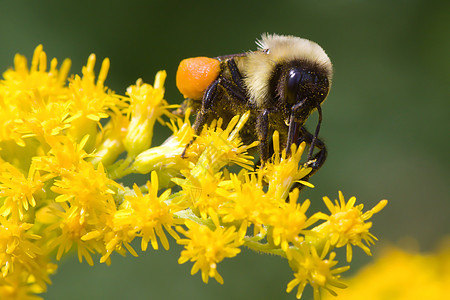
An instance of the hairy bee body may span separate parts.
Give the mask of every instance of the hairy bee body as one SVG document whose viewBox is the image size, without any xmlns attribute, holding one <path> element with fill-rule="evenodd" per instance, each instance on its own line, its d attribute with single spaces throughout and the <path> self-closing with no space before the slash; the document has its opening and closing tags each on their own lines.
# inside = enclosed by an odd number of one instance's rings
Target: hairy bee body
<svg viewBox="0 0 450 300">
<path fill-rule="evenodd" d="M 258 43 L 259 49 L 251 52 L 208 58 L 202 57 L 186 59 L 181 62 L 177 74 L 177 86 L 185 98 L 182 108 L 191 107 L 197 114 L 193 127 L 198 135 L 204 125 L 209 124 L 213 119 L 222 118 L 225 126 L 236 115 L 241 115 L 247 111 L 251 111 L 250 118 L 241 132 L 241 136 L 246 144 L 256 140 L 260 142 L 259 149 L 260 158 L 263 163 L 269 158 L 270 138 L 275 130 L 279 132 L 282 145 L 289 152 L 291 144 L 305 141 L 311 145 L 308 160 L 312 160 L 313 173 L 323 164 L 327 153 L 325 144 L 317 137 L 322 119 L 321 105 L 327 96 L 330 88 L 332 75 L 332 66 L 328 57 L 321 47 L 315 43 L 298 37 L 277 35 L 264 35 Z M 314 109 L 319 111 L 319 123 L 314 134 L 309 133 L 303 125 Z M 312 157 L 314 147 L 320 151 Z"/>
</svg>

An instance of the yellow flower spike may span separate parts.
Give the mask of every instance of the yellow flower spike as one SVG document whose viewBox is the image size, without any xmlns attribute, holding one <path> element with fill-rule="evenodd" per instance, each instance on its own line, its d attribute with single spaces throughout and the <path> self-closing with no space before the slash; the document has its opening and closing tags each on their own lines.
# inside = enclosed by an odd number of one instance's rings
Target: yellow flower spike
<svg viewBox="0 0 450 300">
<path fill-rule="evenodd" d="M 164 95 L 164 89 L 163 85 L 166 74 L 165 71 L 160 71 L 156 76 L 155 82 L 158 86 L 158 88 L 152 86 L 144 83 L 139 79 L 134 86 L 130 86 L 127 90 L 127 94 L 130 98 L 131 103 L 130 108 L 130 112 L 131 118 L 127 134 L 124 141 L 125 147 L 128 152 L 128 156 L 133 157 L 133 158 L 151 146 L 153 134 L 153 129 L 154 125 L 157 120 L 161 121 L 161 115 L 170 115 L 167 102 L 163 99 Z"/>
<path fill-rule="evenodd" d="M 73 205 L 79 206 L 83 213 L 94 219 L 99 213 L 114 213 L 115 209 L 115 203 L 112 195 L 116 192 L 112 189 L 121 189 L 122 187 L 116 182 L 108 178 L 101 164 L 95 169 L 93 165 L 87 162 L 81 162 L 76 170 L 63 173 L 59 179 L 56 179 L 51 189 L 55 193 L 59 194 L 55 199 L 56 202 L 67 202 Z"/>
<path fill-rule="evenodd" d="M 232 118 L 225 130 L 221 128 L 222 119 L 220 119 L 216 122 L 211 123 L 210 126 L 206 127 L 194 143 L 201 146 L 198 148 L 199 152 L 194 154 L 198 157 L 197 165 L 210 168 L 214 172 L 220 171 L 220 169 L 229 164 L 235 164 L 241 167 L 249 170 L 253 170 L 253 157 L 247 154 L 248 149 L 252 148 L 258 145 L 258 142 L 254 142 L 249 145 L 244 145 L 238 133 L 249 117 L 249 113 L 245 113 L 242 117 L 238 115 Z"/>
<path fill-rule="evenodd" d="M 218 283 L 223 284 L 223 279 L 217 271 L 217 264 L 221 262 L 224 258 L 236 256 L 240 251 L 239 247 L 244 243 L 238 231 L 235 230 L 234 226 L 226 228 L 218 227 L 213 230 L 204 225 L 200 225 L 187 219 L 186 224 L 188 231 L 178 226 L 177 230 L 187 237 L 184 239 L 179 239 L 177 243 L 185 246 L 178 261 L 180 265 L 190 260 L 195 263 L 190 271 L 192 275 L 196 274 L 200 269 L 202 272 L 202 279 L 207 284 L 210 277 L 215 278 Z"/>
<path fill-rule="evenodd" d="M 105 246 L 105 250 L 101 253 L 102 255 L 99 262 L 102 263 L 106 263 L 108 266 L 111 262 L 111 254 L 114 252 L 120 253 L 120 254 L 125 256 L 126 250 L 135 257 L 139 256 L 133 248 L 132 248 L 130 244 L 135 237 L 135 233 L 131 226 L 127 226 L 127 229 L 123 228 L 113 231 L 106 232 L 103 237 Z"/>
<path fill-rule="evenodd" d="M 125 149 L 123 142 L 124 137 L 126 136 L 127 130 L 129 123 L 129 119 L 125 115 L 119 114 L 112 114 L 110 120 L 105 127 L 101 135 L 98 136 L 98 140 L 96 143 L 96 149 L 95 154 L 93 154 L 94 157 L 91 161 L 92 164 L 97 165 L 101 162 L 105 166 L 107 167 L 115 162 L 117 158 Z"/>
<path fill-rule="evenodd" d="M 296 247 L 304 240 L 303 235 L 308 231 L 305 229 L 314 224 L 317 220 L 313 218 L 308 219 L 305 214 L 310 205 L 310 201 L 307 200 L 302 204 L 297 203 L 299 193 L 299 189 L 294 189 L 289 195 L 289 201 L 281 206 L 271 210 L 268 214 L 266 225 L 272 226 L 272 235 L 273 243 L 277 246 L 281 246 L 282 250 L 289 254 L 288 248 L 292 242 Z"/>
<path fill-rule="evenodd" d="M 181 175 L 180 171 L 188 168 L 191 159 L 187 158 L 182 158 L 181 155 L 187 145 L 191 140 L 193 138 L 194 132 L 187 116 L 184 123 L 179 119 L 177 125 L 172 119 L 170 124 L 166 125 L 174 132 L 162 145 L 151 148 L 140 153 L 134 160 L 128 171 L 138 173 L 147 174 L 157 170 L 161 185 L 161 186 L 166 187 L 172 184 L 172 179 L 182 176 Z"/>
<path fill-rule="evenodd" d="M 334 205 L 328 197 L 324 197 L 323 200 L 331 214 L 329 216 L 324 214 L 317 214 L 317 217 L 326 221 L 312 230 L 320 234 L 327 240 L 325 248 L 346 246 L 347 252 L 347 261 L 350 262 L 352 258 L 352 245 L 360 247 L 367 255 L 371 255 L 369 247 L 377 238 L 368 231 L 372 226 L 372 222 L 364 222 L 372 217 L 372 215 L 382 210 L 387 204 L 387 200 L 381 200 L 372 210 L 362 213 L 363 206 L 362 204 L 355 206 L 356 197 L 351 197 L 346 204 L 342 191 L 339 191 L 339 203 L 336 199 Z"/>
<path fill-rule="evenodd" d="M 94 68 L 96 60 L 96 56 L 93 52 L 88 58 L 87 64 L 86 65 L 82 70 L 83 76 L 89 77 L 90 79 L 94 80 Z"/>
<path fill-rule="evenodd" d="M 192 206 L 203 219 L 210 217 L 216 219 L 218 218 L 218 208 L 223 204 L 226 199 L 216 192 L 220 183 L 223 179 L 221 168 L 229 164 L 236 164 L 244 168 L 251 168 L 253 162 L 248 159 L 252 158 L 246 154 L 248 149 L 258 144 L 244 145 L 237 134 L 247 120 L 249 114 L 244 114 L 243 117 L 235 116 L 225 130 L 222 130 L 220 126 L 221 120 L 216 123 L 214 122 L 202 132 L 194 144 L 201 145 L 195 150 L 200 150 L 201 153 L 195 163 L 190 165 L 190 170 L 182 171 L 186 179 L 175 178 L 171 180 L 183 188 L 182 200 Z"/>
<path fill-rule="evenodd" d="M 390 299 L 447 299 L 450 294 L 450 243 L 444 246 L 444 247 L 430 253 L 417 253 L 414 251 L 406 251 L 393 246 L 385 247 L 374 261 L 360 269 L 357 273 L 346 281 L 349 286 L 347 290 L 341 291 L 337 297 L 325 297 L 322 299 L 350 300 L 363 299 L 367 300 Z"/>
<path fill-rule="evenodd" d="M 327 260 L 324 255 L 319 256 L 316 249 L 308 244 L 304 244 L 298 249 L 291 248 L 288 250 L 289 254 L 289 263 L 294 272 L 295 278 L 288 283 L 286 291 L 289 293 L 298 285 L 298 290 L 296 295 L 296 299 L 300 299 L 307 284 L 311 285 L 314 291 L 314 300 L 320 300 L 320 288 L 325 289 L 332 294 L 336 296 L 336 292 L 331 288 L 346 288 L 345 284 L 339 280 L 340 276 L 339 274 L 349 269 L 349 266 L 332 269 L 338 262 L 334 260 L 336 255 L 333 251 Z"/>
<path fill-rule="evenodd" d="M 152 172 L 151 177 L 151 181 L 147 182 L 148 193 L 144 195 L 135 183 L 133 187 L 135 195 L 125 196 L 125 202 L 116 213 L 113 220 L 114 226 L 113 231 L 128 231 L 127 236 L 142 236 L 142 241 L 141 245 L 142 251 L 146 251 L 149 241 L 156 251 L 158 248 L 158 237 L 165 250 L 169 250 L 169 244 L 163 229 L 171 235 L 175 240 L 179 239 L 178 234 L 171 228 L 180 223 L 180 221 L 174 219 L 173 214 L 180 209 L 175 204 L 166 204 L 165 202 L 170 194 L 170 190 L 167 190 L 158 196 L 159 186 L 157 172 Z"/>
<path fill-rule="evenodd" d="M 41 72 L 45 72 L 47 69 L 47 57 L 45 52 L 41 52 L 39 56 L 39 66 L 38 71 Z"/>
<path fill-rule="evenodd" d="M 65 59 L 62 64 L 58 75 L 58 82 L 61 82 L 63 85 L 67 79 L 67 77 L 71 67 L 71 60 L 69 59 Z"/>
<path fill-rule="evenodd" d="M 41 44 L 37 46 L 34 51 L 30 68 L 30 73 L 36 72 L 38 70 L 38 66 L 40 61 L 41 54 L 43 50 L 43 45 Z"/>
<path fill-rule="evenodd" d="M 232 119 L 228 125 L 225 131 L 230 132 L 228 138 L 229 140 L 233 140 L 236 139 L 240 131 L 248 120 L 250 116 L 250 111 L 246 111 L 239 119 L 237 117 Z"/>
<path fill-rule="evenodd" d="M 0 209 L 0 215 L 7 217 L 11 217 L 13 221 L 23 220 L 30 207 L 36 207 L 36 200 L 34 197 L 34 193 L 40 190 L 44 184 L 44 180 L 42 180 L 39 173 L 34 168 L 30 168 L 28 176 L 26 178 L 17 168 L 6 162 L 0 162 L 0 198 L 3 198 L 3 203 Z"/>
<path fill-rule="evenodd" d="M 21 222 L 17 220 L 9 220 L 0 215 L 0 268 L 2 277 L 5 277 L 14 272 L 14 268 L 21 265 L 33 271 L 36 267 L 34 260 L 38 255 L 44 254 L 43 250 L 34 242 L 42 237 L 31 233 L 33 225 L 34 224 Z"/>
<path fill-rule="evenodd" d="M 166 71 L 158 71 L 155 77 L 154 84 L 154 88 L 158 90 L 159 89 L 165 90 L 164 89 L 164 85 L 167 75 Z"/>
<path fill-rule="evenodd" d="M 60 217 L 59 221 L 46 228 L 46 232 L 50 233 L 53 232 L 58 234 L 53 238 L 47 248 L 52 249 L 57 248 L 56 259 L 60 260 L 63 254 L 67 253 L 73 246 L 75 244 L 77 249 L 79 261 L 82 262 L 84 257 L 88 264 L 92 266 L 93 264 L 93 260 L 91 254 L 94 250 L 93 249 L 102 249 L 102 243 L 95 240 L 83 240 L 82 237 L 86 235 L 93 228 L 87 225 L 85 211 L 78 206 L 68 206 L 63 204 L 64 212 L 57 210 L 53 212 Z"/>
<path fill-rule="evenodd" d="M 35 169 L 47 172 L 49 177 L 54 177 L 62 175 L 67 172 L 76 171 L 81 163 L 86 159 L 92 156 L 88 154 L 83 149 L 88 136 L 84 137 L 79 144 L 73 142 L 73 140 L 66 136 L 48 136 L 45 140 L 50 148 L 50 149 L 46 155 L 38 156 L 33 157 L 32 164 Z"/>
<path fill-rule="evenodd" d="M 53 59 L 51 65 L 51 69 L 47 74 L 47 56 L 42 50 L 42 46 L 37 46 L 32 62 L 32 68 L 28 71 L 26 58 L 20 55 L 15 55 L 15 69 L 9 69 L 3 75 L 5 79 L 0 82 L 0 97 L 2 104 L 2 108 L 0 112 L 0 119 L 2 123 L 2 129 L 0 133 L 0 142 L 8 142 L 13 139 L 16 144 L 26 149 L 19 150 L 22 156 L 27 151 L 30 156 L 35 155 L 37 144 L 35 139 L 42 139 L 43 135 L 53 134 L 69 127 L 65 121 L 67 108 L 68 94 L 67 88 L 63 86 L 70 66 L 70 60 L 65 61 L 58 72 L 56 68 L 57 60 Z M 5 155 L 20 155 L 11 148 L 11 152 Z M 10 147 L 1 146 L 6 150 Z M 16 165 L 12 160 L 6 159 Z M 20 156 L 19 160 L 24 161 Z"/>
<path fill-rule="evenodd" d="M 69 134 L 77 142 L 88 133 L 90 137 L 85 149 L 90 152 L 95 149 L 95 142 L 98 131 L 97 127 L 101 127 L 100 121 L 109 117 L 111 111 L 116 112 L 120 111 L 128 105 L 122 99 L 111 92 L 108 92 L 104 84 L 109 68 L 109 58 L 104 58 L 97 83 L 95 83 L 95 76 L 94 69 L 96 58 L 94 54 L 91 54 L 88 59 L 87 65 L 82 68 L 83 77 L 77 76 L 70 80 L 69 87 L 71 94 L 70 108 L 71 114 L 69 119 L 71 126 Z"/>
<path fill-rule="evenodd" d="M 103 88 L 110 66 L 110 62 L 109 58 L 105 58 L 102 63 L 101 67 L 97 81 L 97 87 L 102 88 Z"/>
<path fill-rule="evenodd" d="M 274 154 L 275 154 L 273 158 L 274 162 L 278 164 L 280 160 L 280 148 L 279 133 L 276 129 L 273 134 L 273 144 Z"/>
<path fill-rule="evenodd" d="M 20 54 L 16 54 L 14 57 L 14 71 L 18 74 L 24 75 L 28 75 L 29 71 L 27 65 L 27 60 L 24 56 Z M 4 77 L 6 80 L 11 79 L 6 75 L 9 75 L 10 72 L 6 71 L 4 74 Z"/>
<path fill-rule="evenodd" d="M 51 283 L 49 275 L 55 273 L 57 266 L 49 262 L 49 260 L 46 256 L 40 255 L 33 258 L 34 268 L 30 270 L 29 266 L 16 264 L 15 271 L 4 278 L 0 278 L 0 299 L 23 300 L 37 300 L 42 298 L 35 295 L 46 292 L 46 285 Z"/>
<path fill-rule="evenodd" d="M 230 174 L 230 181 L 222 181 L 217 192 L 220 195 L 229 201 L 219 208 L 219 212 L 222 217 L 223 222 L 227 223 L 240 222 L 243 224 L 253 224 L 255 227 L 255 231 L 262 231 L 262 228 L 266 220 L 273 210 L 278 208 L 278 202 L 266 195 L 262 182 L 260 180 L 261 177 L 256 177 L 255 174 L 245 174 L 241 179 L 235 174 Z M 242 230 L 247 229 L 246 225 Z"/>
<path fill-rule="evenodd" d="M 164 97 L 165 71 L 157 72 L 153 86 L 139 81 L 127 89 L 127 96 L 117 96 L 104 85 L 111 64 L 108 58 L 103 59 L 97 78 L 95 72 L 96 55 L 91 54 L 82 70 L 82 76 L 74 75 L 66 83 L 71 62 L 66 59 L 59 68 L 57 59 L 48 60 L 41 44 L 34 51 L 29 70 L 25 56 L 14 56 L 14 68 L 4 72 L 0 85 L 0 209 L 0 298 L 33 299 L 34 294 L 44 292 L 55 266 L 48 262 L 55 258 L 59 260 L 72 249 L 80 259 L 94 265 L 94 255 L 100 255 L 100 262 L 111 263 L 111 253 L 138 255 L 132 246 L 135 238 L 141 238 L 141 250 L 170 248 L 167 233 L 184 246 L 178 263 L 193 261 L 192 275 L 201 270 L 202 281 L 207 282 L 211 277 L 223 284 L 217 265 L 225 258 L 236 256 L 243 245 L 254 251 L 278 255 L 288 259 L 296 277 L 288 285 L 288 292 L 298 285 L 300 296 L 306 284 L 312 285 L 316 299 L 321 288 L 342 287 L 338 275 L 347 268 L 336 268 L 335 253 L 328 253 L 335 247 L 347 246 L 347 259 L 351 260 L 353 244 L 370 253 L 368 246 L 376 238 L 368 232 L 372 223 L 366 221 L 383 208 L 387 202 L 382 201 L 369 211 L 362 212 L 362 205 L 355 205 L 355 197 L 346 202 L 341 192 L 336 203 L 323 199 L 331 212 L 329 216 L 319 212 L 306 217 L 311 201 L 299 201 L 299 191 L 291 190 L 296 181 L 312 187 L 301 179 L 311 170 L 300 163 L 305 144 L 293 145 L 289 156 L 281 149 L 278 132 L 274 132 L 273 140 L 274 156 L 261 168 L 254 169 L 254 158 L 246 152 L 259 143 L 244 145 L 239 134 L 249 117 L 249 112 L 233 118 L 223 129 L 223 119 L 214 120 L 206 126 L 186 152 L 185 159 L 181 155 L 194 136 L 187 109 L 184 120 L 174 118 Z M 174 132 L 161 146 L 151 147 L 154 125 L 156 121 L 168 126 Z M 133 173 L 150 174 L 150 179 L 145 186 L 122 187 L 116 180 Z M 326 221 L 310 230 L 319 218 Z M 123 160 L 118 158 L 125 151 L 127 155 Z M 180 240 L 179 232 L 186 237 Z"/>
<path fill-rule="evenodd" d="M 51 61 L 50 65 L 50 69 L 48 73 L 49 73 L 50 76 L 53 76 L 58 73 L 57 68 L 57 63 L 58 63 L 56 58 L 53 58 Z"/>
<path fill-rule="evenodd" d="M 364 213 L 362 217 L 365 220 L 370 219 L 373 215 L 374 214 L 379 212 L 387 205 L 388 201 L 386 200 L 381 200 L 377 205 L 370 210 Z"/>
<path fill-rule="evenodd" d="M 217 219 L 217 212 L 220 205 L 224 202 L 224 198 L 216 193 L 218 186 L 222 179 L 222 173 L 215 174 L 212 172 L 207 170 L 205 166 L 197 165 L 188 173 L 186 170 L 186 179 L 175 178 L 171 180 L 181 187 L 183 192 L 181 198 L 176 201 L 182 205 L 187 205 L 195 209 L 204 220 L 210 217 Z"/>
<path fill-rule="evenodd" d="M 301 180 L 301 179 L 311 172 L 311 168 L 302 166 L 300 161 L 306 145 L 304 142 L 300 144 L 298 149 L 294 143 L 291 148 L 291 154 L 288 158 L 285 148 L 280 154 L 279 135 L 276 130 L 273 136 L 274 149 L 275 153 L 271 160 L 266 164 L 264 169 L 266 181 L 269 183 L 269 193 L 273 193 L 278 199 L 286 199 L 294 183 L 299 182 L 311 187 L 312 185 Z"/>
<path fill-rule="evenodd" d="M 51 189 L 54 193 L 59 194 L 53 200 L 60 203 L 62 211 L 53 212 L 60 217 L 59 221 L 49 226 L 46 230 L 57 234 L 57 238 L 53 240 L 50 247 L 58 247 L 57 255 L 56 259 L 60 259 L 63 254 L 70 250 L 73 244 L 77 245 L 79 259 L 81 262 L 84 257 L 91 266 L 93 262 L 90 252 L 96 251 L 103 253 L 105 247 L 101 239 L 93 237 L 99 237 L 98 232 L 104 232 L 104 228 L 116 211 L 116 206 L 113 196 L 116 190 L 122 188 L 119 184 L 107 178 L 101 163 L 96 170 L 91 163 L 84 161 L 80 161 L 76 168 L 77 169 L 64 171 L 59 179 L 56 179 Z"/>
</svg>

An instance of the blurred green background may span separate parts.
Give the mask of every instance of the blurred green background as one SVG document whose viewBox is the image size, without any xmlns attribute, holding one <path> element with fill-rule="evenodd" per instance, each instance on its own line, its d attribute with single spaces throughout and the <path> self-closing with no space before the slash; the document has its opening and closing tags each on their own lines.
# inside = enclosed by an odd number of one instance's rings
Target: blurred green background
<svg viewBox="0 0 450 300">
<path fill-rule="evenodd" d="M 373 233 L 382 240 L 373 247 L 375 255 L 383 243 L 403 243 L 410 238 L 415 238 L 423 251 L 431 250 L 450 229 L 449 174 L 448 146 L 449 141 L 450 59 L 450 1 L 411 0 L 397 1 L 331 0 L 315 1 L 115 1 L 0 1 L 0 71 L 12 67 L 14 54 L 19 53 L 31 58 L 34 48 L 41 42 L 49 57 L 73 59 L 71 74 L 79 74 L 90 53 L 96 53 L 98 60 L 109 57 L 112 65 L 106 84 L 120 95 L 140 77 L 152 84 L 156 72 L 164 68 L 168 72 L 166 99 L 172 103 L 179 103 L 182 99 L 175 86 L 175 74 L 178 63 L 182 58 L 201 55 L 213 56 L 243 52 L 255 48 L 255 39 L 265 32 L 296 35 L 316 41 L 325 49 L 334 64 L 335 72 L 332 90 L 323 107 L 324 117 L 321 134 L 329 148 L 328 162 L 311 180 L 318 188 L 304 192 L 302 197 L 311 199 L 313 206 L 310 210 L 325 209 L 321 199 L 324 194 L 335 200 L 340 189 L 348 199 L 352 194 L 369 209 L 382 199 L 389 199 L 389 205 L 374 218 Z M 203 284 L 199 274 L 190 276 L 191 264 L 177 265 L 180 247 L 172 243 L 170 251 L 148 251 L 137 258 L 114 256 L 112 266 L 79 264 L 75 257 L 62 261 L 44 299 L 295 299 L 295 293 L 285 294 L 286 284 L 293 278 L 287 262 L 277 257 L 265 256 L 245 250 L 238 257 L 223 261 L 218 268 L 226 283 L 222 287 L 213 280 L 207 285 Z M 348 275 L 371 260 L 359 249 L 354 249 L 354 265 Z M 156 137 L 155 144 L 164 140 L 164 135 Z"/>
</svg>

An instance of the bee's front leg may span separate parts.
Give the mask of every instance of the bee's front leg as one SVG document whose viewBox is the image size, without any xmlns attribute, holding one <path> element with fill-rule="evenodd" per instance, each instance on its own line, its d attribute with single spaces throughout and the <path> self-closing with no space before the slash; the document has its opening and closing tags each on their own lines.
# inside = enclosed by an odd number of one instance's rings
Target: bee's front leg
<svg viewBox="0 0 450 300">
<path fill-rule="evenodd" d="M 320 139 L 314 135 L 309 132 L 305 127 L 301 127 L 300 132 L 300 136 L 298 140 L 297 139 L 297 144 L 299 144 L 303 141 L 310 145 L 314 140 L 314 148 L 318 148 L 320 150 L 315 154 L 314 154 L 312 158 L 308 156 L 308 161 L 305 163 L 307 166 L 312 168 L 311 172 L 305 177 L 301 180 L 307 180 L 317 172 L 323 165 L 327 157 L 328 152 L 325 143 Z"/>
</svg>

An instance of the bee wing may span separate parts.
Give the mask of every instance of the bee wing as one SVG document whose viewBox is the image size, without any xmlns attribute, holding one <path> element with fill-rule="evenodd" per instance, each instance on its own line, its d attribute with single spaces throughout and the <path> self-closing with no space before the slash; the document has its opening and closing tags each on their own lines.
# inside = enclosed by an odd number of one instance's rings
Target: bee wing
<svg viewBox="0 0 450 300">
<path fill-rule="evenodd" d="M 248 53 L 241 53 L 237 54 L 234 54 L 219 56 L 213 58 L 216 59 L 220 61 L 221 62 L 225 61 L 231 58 L 238 57 L 244 57 L 248 55 Z"/>
</svg>

